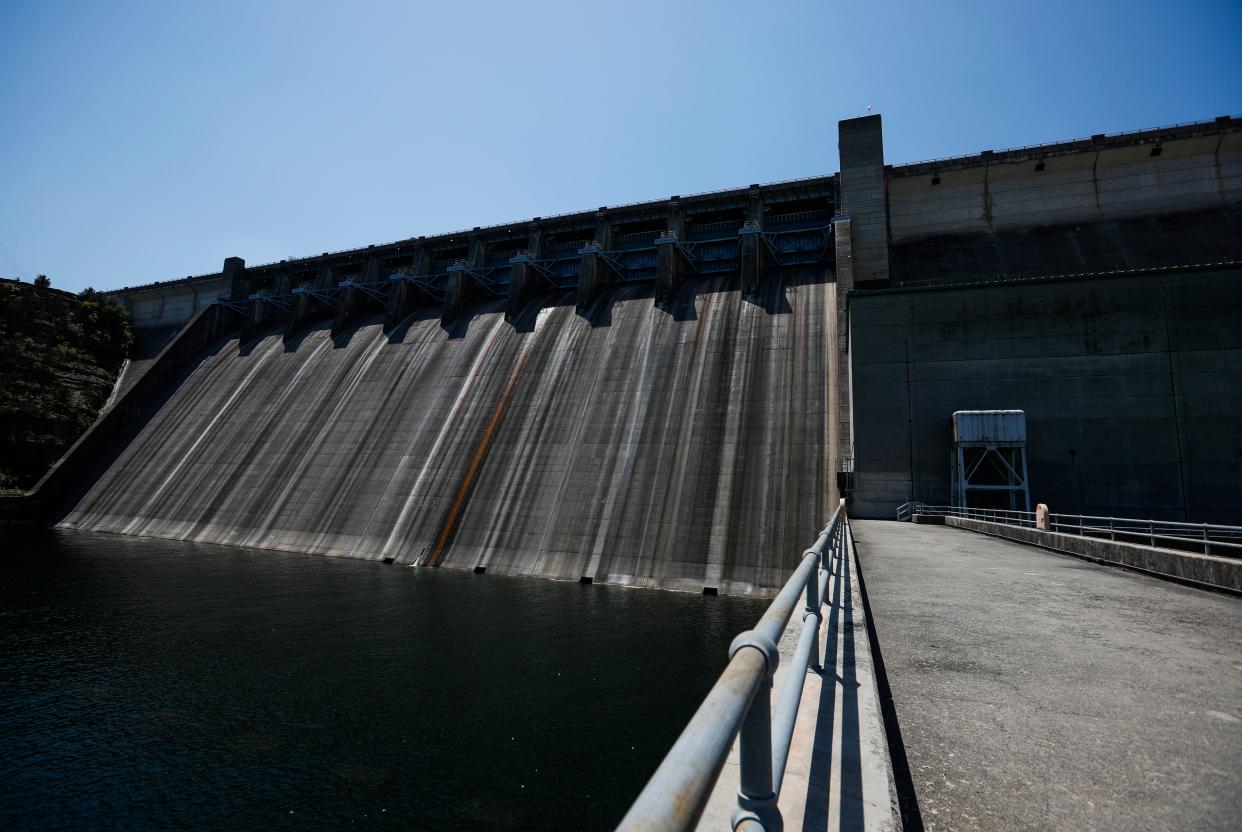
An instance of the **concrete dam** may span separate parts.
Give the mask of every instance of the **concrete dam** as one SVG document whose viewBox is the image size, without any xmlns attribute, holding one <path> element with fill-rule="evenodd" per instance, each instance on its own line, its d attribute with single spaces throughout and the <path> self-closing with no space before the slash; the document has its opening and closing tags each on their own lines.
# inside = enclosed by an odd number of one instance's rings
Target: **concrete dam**
<svg viewBox="0 0 1242 832">
<path fill-rule="evenodd" d="M 61 522 L 75 528 L 567 579 L 740 593 L 778 585 L 834 497 L 829 426 L 835 296 L 831 282 L 795 276 L 766 283 L 762 296 L 745 300 L 732 278 L 688 279 L 664 310 L 654 305 L 650 286 L 621 286 L 604 293 L 581 315 L 566 292 L 531 305 L 509 324 L 500 301 L 479 305 L 468 319 L 443 328 L 437 309 L 414 313 L 390 331 L 371 318 L 334 339 L 327 325 L 314 326 L 288 341 L 276 330 L 242 343 L 236 335 L 213 344 L 148 423 Z"/>
<path fill-rule="evenodd" d="M 769 593 L 781 584 L 840 496 L 855 517 L 890 517 L 901 502 L 947 500 L 949 418 L 956 409 L 1022 409 L 1030 416 L 1031 496 L 1063 510 L 1195 521 L 1242 522 L 1242 185 L 1242 121 L 1232 118 L 900 166 L 886 165 L 878 115 L 840 122 L 839 174 L 600 209 L 258 265 L 230 256 L 219 273 L 138 286 L 110 294 L 131 310 L 139 347 L 110 408 L 25 501 L 43 520 L 83 529 L 328 554 L 458 569 L 722 593 Z"/>
</svg>

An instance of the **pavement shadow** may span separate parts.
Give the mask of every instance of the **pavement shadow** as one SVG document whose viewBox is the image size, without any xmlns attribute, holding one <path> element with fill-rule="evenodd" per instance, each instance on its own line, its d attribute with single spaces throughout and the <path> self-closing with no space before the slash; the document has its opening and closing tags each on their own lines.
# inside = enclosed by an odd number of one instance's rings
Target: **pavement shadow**
<svg viewBox="0 0 1242 832">
<path fill-rule="evenodd" d="M 829 829 L 832 811 L 839 815 L 839 830 L 862 830 L 865 826 L 861 761 L 860 720 L 855 657 L 854 612 L 852 602 L 852 573 L 847 563 L 838 557 L 833 564 L 835 577 L 827 614 L 829 624 L 824 646 L 823 673 L 817 723 L 813 741 L 802 827 L 803 831 Z M 833 752 L 834 736 L 838 730 L 836 710 L 839 687 L 841 700 L 839 769 L 836 773 L 839 791 L 834 790 Z M 842 660 L 837 664 L 838 650 Z"/>
</svg>

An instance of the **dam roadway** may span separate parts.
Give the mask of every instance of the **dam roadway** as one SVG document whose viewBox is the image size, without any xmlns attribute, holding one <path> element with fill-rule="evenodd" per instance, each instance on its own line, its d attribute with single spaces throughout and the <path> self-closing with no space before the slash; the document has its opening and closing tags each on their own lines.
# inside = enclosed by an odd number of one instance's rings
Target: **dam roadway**
<svg viewBox="0 0 1242 832">
<path fill-rule="evenodd" d="M 904 750 L 893 761 L 908 828 L 921 826 L 929 830 L 1144 829 L 1235 829 L 1242 810 L 1242 611 L 1239 599 L 1103 566 L 959 528 L 864 520 L 853 522 L 858 558 Z M 910 811 L 909 788 L 917 795 L 917 810 Z"/>
</svg>

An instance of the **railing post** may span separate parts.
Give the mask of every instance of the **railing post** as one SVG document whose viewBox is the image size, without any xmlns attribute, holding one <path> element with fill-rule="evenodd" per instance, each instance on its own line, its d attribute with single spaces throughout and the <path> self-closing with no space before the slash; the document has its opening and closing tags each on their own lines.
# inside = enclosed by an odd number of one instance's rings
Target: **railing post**
<svg viewBox="0 0 1242 832">
<path fill-rule="evenodd" d="M 820 612 L 821 600 L 819 596 L 819 573 L 822 568 L 825 555 L 821 554 L 817 560 L 817 568 L 811 572 L 807 580 L 806 597 L 806 614 L 814 614 L 819 617 Z M 819 659 L 820 652 L 819 629 L 817 624 L 811 637 L 812 643 L 810 657 L 810 667 L 818 671 L 823 668 Z M 830 541 L 826 555 L 830 561 L 833 547 Z M 800 670 L 794 672 L 805 672 L 805 668 Z"/>
<path fill-rule="evenodd" d="M 847 517 L 843 514 L 840 525 L 841 527 L 841 544 L 839 550 L 841 559 L 843 563 L 848 563 L 849 553 L 849 538 L 848 521 Z"/>
<path fill-rule="evenodd" d="M 731 658 L 738 650 L 750 647 L 760 650 L 766 657 L 766 673 L 743 720 L 739 734 L 740 785 L 735 806 L 731 815 L 731 826 L 734 830 L 744 826 L 751 829 L 757 827 L 764 832 L 782 832 L 783 824 L 773 786 L 771 707 L 772 681 L 779 657 L 776 645 L 752 630 L 736 638 L 730 650 Z"/>
<path fill-rule="evenodd" d="M 1204 550 L 1204 555 L 1210 555 L 1210 539 L 1208 529 L 1208 525 L 1204 524 L 1203 530 Z"/>
<path fill-rule="evenodd" d="M 1154 525 L 1154 520 L 1149 520 L 1149 531 L 1150 545 L 1155 548 Z"/>
<path fill-rule="evenodd" d="M 1114 523 L 1114 518 L 1110 516 L 1109 518 L 1109 522 L 1110 540 L 1115 541 L 1116 537 Z"/>
<path fill-rule="evenodd" d="M 752 828 L 756 825 L 764 832 L 781 832 L 783 825 L 772 783 L 770 699 L 772 680 L 768 677 L 761 685 L 748 711 L 740 731 L 740 750 L 741 762 L 740 785 L 736 805 L 731 816 L 732 827 L 736 829 L 747 823 Z"/>
</svg>

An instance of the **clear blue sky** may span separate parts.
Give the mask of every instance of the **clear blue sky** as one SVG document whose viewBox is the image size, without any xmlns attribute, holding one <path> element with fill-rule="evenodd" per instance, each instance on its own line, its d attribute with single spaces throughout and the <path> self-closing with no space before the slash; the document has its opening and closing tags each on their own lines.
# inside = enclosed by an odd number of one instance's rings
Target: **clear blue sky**
<svg viewBox="0 0 1242 832">
<path fill-rule="evenodd" d="M 837 171 L 836 121 L 874 109 L 885 117 L 886 160 L 896 163 L 1242 113 L 1242 2 L 1166 2 L 879 2 L 442 2 L 29 2 L 0 0 L 0 276 L 49 275 L 56 286 L 108 288 L 218 270 L 229 254 L 253 263 L 561 212 Z"/>
</svg>

